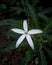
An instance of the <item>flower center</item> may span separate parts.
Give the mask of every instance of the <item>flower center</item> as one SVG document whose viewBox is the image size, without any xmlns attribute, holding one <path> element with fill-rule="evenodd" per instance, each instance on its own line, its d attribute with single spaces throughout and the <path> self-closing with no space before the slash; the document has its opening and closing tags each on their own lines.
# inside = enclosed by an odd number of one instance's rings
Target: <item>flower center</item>
<svg viewBox="0 0 52 65">
<path fill-rule="evenodd" d="M 25 32 L 25 34 L 28 34 L 28 32 Z"/>
</svg>

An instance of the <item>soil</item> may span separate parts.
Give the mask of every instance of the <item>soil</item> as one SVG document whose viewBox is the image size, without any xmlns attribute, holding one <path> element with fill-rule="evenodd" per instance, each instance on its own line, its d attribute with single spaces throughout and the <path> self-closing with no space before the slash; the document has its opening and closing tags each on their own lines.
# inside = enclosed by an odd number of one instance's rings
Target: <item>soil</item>
<svg viewBox="0 0 52 65">
<path fill-rule="evenodd" d="M 4 53 L 0 53 L 0 65 L 19 65 L 20 60 L 24 57 L 25 51 L 23 50 L 15 49 L 15 50 L 8 52 Z M 51 60 L 48 56 L 47 61 L 47 65 L 52 65 L 52 58 Z M 31 61 L 29 61 L 28 65 L 35 65 L 35 61 L 34 60 L 36 59 L 31 59 Z"/>
</svg>

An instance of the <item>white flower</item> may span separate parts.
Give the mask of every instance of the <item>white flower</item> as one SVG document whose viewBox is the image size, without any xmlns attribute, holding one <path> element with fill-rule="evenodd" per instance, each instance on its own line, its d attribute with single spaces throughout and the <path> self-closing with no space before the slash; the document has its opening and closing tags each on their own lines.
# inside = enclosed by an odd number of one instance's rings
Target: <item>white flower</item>
<svg viewBox="0 0 52 65">
<path fill-rule="evenodd" d="M 24 20 L 23 24 L 23 28 L 24 30 L 14 28 L 12 29 L 11 30 L 16 33 L 22 34 L 18 40 L 17 40 L 16 44 L 16 48 L 19 46 L 26 36 L 26 38 L 31 48 L 34 49 L 34 47 L 32 39 L 30 35 L 31 34 L 35 34 L 42 33 L 42 30 L 38 29 L 33 29 L 29 31 L 28 30 L 27 20 Z"/>
</svg>

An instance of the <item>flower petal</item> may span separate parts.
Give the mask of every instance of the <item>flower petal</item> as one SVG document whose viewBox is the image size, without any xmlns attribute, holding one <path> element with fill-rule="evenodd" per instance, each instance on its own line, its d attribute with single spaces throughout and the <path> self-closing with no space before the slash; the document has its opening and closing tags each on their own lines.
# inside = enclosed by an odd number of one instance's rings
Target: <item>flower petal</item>
<svg viewBox="0 0 52 65">
<path fill-rule="evenodd" d="M 26 33 L 28 30 L 27 20 L 24 20 L 23 25 L 23 27 Z"/>
<path fill-rule="evenodd" d="M 32 40 L 30 35 L 26 35 L 26 38 L 31 48 L 34 49 L 33 41 Z"/>
<path fill-rule="evenodd" d="M 31 30 L 27 33 L 30 34 L 34 34 L 43 33 L 43 31 L 39 29 L 35 29 Z"/>
<path fill-rule="evenodd" d="M 17 40 L 16 45 L 16 49 L 24 39 L 25 37 L 25 35 L 24 35 L 20 36 L 21 37 Z"/>
<path fill-rule="evenodd" d="M 21 34 L 24 34 L 24 31 L 20 29 L 12 28 L 14 29 L 11 29 L 13 32 Z"/>
</svg>

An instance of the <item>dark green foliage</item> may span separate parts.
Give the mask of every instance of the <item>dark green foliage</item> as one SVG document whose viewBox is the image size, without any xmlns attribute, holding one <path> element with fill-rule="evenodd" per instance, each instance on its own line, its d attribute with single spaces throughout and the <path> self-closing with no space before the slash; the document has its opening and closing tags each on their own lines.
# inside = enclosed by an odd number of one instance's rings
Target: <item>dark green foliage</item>
<svg viewBox="0 0 52 65">
<path fill-rule="evenodd" d="M 27 65 L 28 63 L 32 58 L 34 53 L 33 50 L 30 50 L 28 49 L 25 54 L 25 57 L 21 60 L 20 65 Z"/>
<path fill-rule="evenodd" d="M 40 59 L 39 60 L 40 64 L 38 65 L 47 65 L 46 59 L 44 54 L 43 50 L 40 50 Z"/>
<path fill-rule="evenodd" d="M 1 4 L 0 7 L 0 11 L 5 10 L 6 9 L 6 5 L 5 4 Z"/>
</svg>

